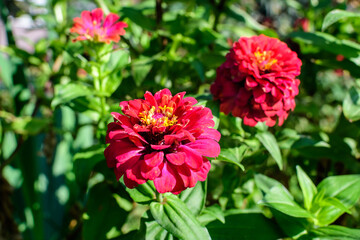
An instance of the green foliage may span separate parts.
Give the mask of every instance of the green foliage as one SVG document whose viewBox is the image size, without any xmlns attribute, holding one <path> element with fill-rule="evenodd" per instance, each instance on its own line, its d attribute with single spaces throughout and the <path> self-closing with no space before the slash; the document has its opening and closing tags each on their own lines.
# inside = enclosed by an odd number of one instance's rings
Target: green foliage
<svg viewBox="0 0 360 240">
<path fill-rule="evenodd" d="M 233 1 L 213 0 L 187 1 L 171 0 L 113 1 L 109 0 L 83 1 L 50 0 L 44 5 L 29 1 L 0 1 L 0 37 L 6 36 L 6 43 L 0 47 L 0 179 L 6 179 L 0 186 L 2 206 L 0 219 L 10 219 L 14 224 L 14 230 L 0 222 L 0 239 L 17 239 L 17 233 L 24 239 L 158 239 L 163 240 L 186 239 L 249 239 L 253 240 L 292 239 L 359 239 L 360 157 L 360 95 L 358 79 L 360 75 L 360 27 L 359 8 L 354 1 L 279 1 Z M 221 134 L 221 154 L 210 160 L 212 165 L 207 180 L 178 194 L 158 194 L 151 180 L 130 190 L 107 166 L 104 154 L 107 124 L 112 121 L 111 112 L 121 112 L 119 102 L 143 97 L 145 91 L 155 92 L 168 87 L 173 94 L 184 91 L 198 100 L 198 104 L 211 109 L 216 128 Z M 224 62 L 229 49 L 239 37 L 260 34 L 279 38 L 297 53 L 302 62 L 299 94 L 296 98 L 296 106 L 282 126 L 268 127 L 262 122 L 251 128 L 244 125 L 242 119 L 221 112 L 220 103 L 210 95 L 210 87 L 216 77 L 216 69 Z M 75 35 L 69 31 L 74 18 L 80 16 L 81 11 L 101 7 L 105 13 L 114 12 L 129 25 L 119 43 L 71 42 Z M 16 22 L 22 16 L 31 26 L 23 37 Z M 46 36 L 37 41 L 33 30 L 46 31 Z"/>
</svg>

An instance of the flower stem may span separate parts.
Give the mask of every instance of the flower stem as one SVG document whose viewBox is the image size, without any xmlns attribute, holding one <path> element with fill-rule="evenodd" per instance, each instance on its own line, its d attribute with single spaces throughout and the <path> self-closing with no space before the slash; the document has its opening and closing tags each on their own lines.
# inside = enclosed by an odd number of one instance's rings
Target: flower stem
<svg viewBox="0 0 360 240">
<path fill-rule="evenodd" d="M 104 77 L 102 74 L 101 66 L 102 66 L 102 55 L 99 54 L 99 48 L 97 48 L 95 54 L 95 63 L 96 69 L 95 67 L 96 72 L 96 76 L 94 76 L 94 87 L 96 91 L 100 93 L 99 99 L 100 103 L 100 115 L 98 125 L 100 130 L 100 134 L 99 138 L 102 138 L 104 134 L 102 130 L 105 130 L 106 124 L 106 116 L 105 118 L 106 112 L 106 98 L 103 93 L 104 93 L 103 84 Z"/>
</svg>

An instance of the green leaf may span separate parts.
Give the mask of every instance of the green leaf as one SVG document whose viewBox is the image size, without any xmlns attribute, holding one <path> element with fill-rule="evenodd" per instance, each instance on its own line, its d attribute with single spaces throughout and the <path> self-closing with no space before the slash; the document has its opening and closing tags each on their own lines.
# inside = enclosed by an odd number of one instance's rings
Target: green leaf
<svg viewBox="0 0 360 240">
<path fill-rule="evenodd" d="M 154 30 L 156 26 L 156 24 L 155 20 L 144 15 L 140 9 L 137 9 L 133 7 L 123 7 L 121 10 L 122 14 L 121 15 L 130 19 L 132 23 L 134 23 L 145 29 L 150 30 Z"/>
<path fill-rule="evenodd" d="M 146 222 L 146 227 L 145 240 L 155 240 L 153 239 L 160 240 L 164 240 L 173 239 L 172 235 L 162 227 L 155 221 L 150 221 L 152 222 Z"/>
<path fill-rule="evenodd" d="M 306 229 L 308 229 L 312 224 L 307 219 L 303 218 L 298 218 L 290 216 L 275 209 L 271 209 L 271 211 L 273 215 L 276 220 L 277 224 L 283 231 L 283 232 L 287 234 L 287 236 L 297 239 L 297 237 L 307 231 Z"/>
<path fill-rule="evenodd" d="M 218 101 L 211 100 L 207 100 L 209 101 L 206 101 L 205 107 L 207 107 L 211 110 L 213 117 L 213 121 L 215 122 L 214 129 L 217 129 L 219 125 L 220 121 L 219 119 L 220 115 L 220 105 Z"/>
<path fill-rule="evenodd" d="M 121 49 L 122 50 L 118 50 L 111 53 L 109 59 L 106 63 L 105 72 L 106 70 L 106 76 L 108 76 L 104 78 L 102 82 L 102 87 L 105 91 L 108 96 L 111 96 L 120 85 L 122 81 L 123 77 L 122 76 L 122 71 L 123 69 L 129 62 L 130 55 L 128 51 L 125 51 Z"/>
<path fill-rule="evenodd" d="M 227 15 L 228 16 L 233 18 L 239 21 L 244 22 L 250 28 L 256 30 L 263 30 L 267 28 L 260 24 L 253 18 L 247 13 L 240 8 L 235 5 L 230 6 L 232 7 L 226 9 L 225 12 Z"/>
<path fill-rule="evenodd" d="M 57 84 L 55 87 L 55 95 L 50 107 L 54 108 L 59 105 L 68 103 L 72 100 L 81 97 L 88 96 L 92 95 L 92 94 L 91 90 L 83 85 L 75 83 L 69 83 L 65 85 L 63 84 Z"/>
<path fill-rule="evenodd" d="M 341 210 L 347 213 L 351 214 L 351 211 L 345 206 L 344 205 L 341 201 L 333 197 L 328 198 L 322 199 L 323 200 L 319 203 L 322 205 L 328 205 L 336 207 Z"/>
<path fill-rule="evenodd" d="M 341 40 L 337 38 L 330 34 L 319 32 L 312 32 L 314 33 L 306 32 L 295 32 L 289 35 L 293 40 L 297 42 L 304 43 L 314 46 L 331 53 L 336 54 L 340 54 L 347 58 L 351 61 L 355 63 L 356 65 L 360 66 L 360 45 L 352 41 L 346 40 Z"/>
<path fill-rule="evenodd" d="M 290 216 L 300 218 L 313 218 L 313 216 L 307 211 L 299 206 L 287 192 L 281 187 L 276 186 L 271 188 L 269 192 L 265 195 L 264 199 L 261 203 L 264 205 L 268 206 Z"/>
<path fill-rule="evenodd" d="M 10 61 L 11 60 L 7 59 L 0 51 L 0 79 L 2 79 L 3 83 L 10 91 L 13 86 L 13 81 L 12 76 L 13 66 Z"/>
<path fill-rule="evenodd" d="M 106 234 L 114 228 L 119 232 L 122 225 L 125 221 L 127 217 L 127 213 L 122 209 L 118 205 L 116 201 L 113 197 L 113 194 L 110 190 L 109 186 L 104 182 L 98 184 L 91 188 L 89 193 L 88 200 L 86 204 L 86 208 L 87 210 L 85 216 L 82 233 L 83 238 L 88 240 L 95 239 L 107 239 Z"/>
<path fill-rule="evenodd" d="M 191 61 L 191 65 L 195 70 L 201 80 L 201 82 L 204 82 L 205 78 L 204 65 L 203 67 L 202 61 L 201 63 L 198 59 L 194 59 L 196 60 Z"/>
<path fill-rule="evenodd" d="M 324 189 L 326 197 L 334 197 L 340 200 L 346 207 L 351 207 L 359 200 L 360 196 L 360 175 L 345 175 L 341 176 L 332 176 L 325 179 L 317 186 L 319 192 Z"/>
<path fill-rule="evenodd" d="M 105 165 L 106 164 L 104 155 L 105 146 L 99 144 L 86 149 L 82 150 L 74 155 L 73 162 L 74 160 L 74 170 L 77 182 L 82 186 L 86 186 L 91 172 L 97 163 L 103 160 Z"/>
<path fill-rule="evenodd" d="M 212 216 L 216 219 L 217 219 L 222 223 L 223 223 L 224 225 L 225 221 L 224 213 L 219 205 L 215 204 L 216 205 L 213 205 L 204 209 L 202 213 L 203 214 L 207 214 Z"/>
<path fill-rule="evenodd" d="M 197 182 L 197 183 L 194 188 L 189 188 L 180 193 L 179 198 L 186 204 L 189 209 L 194 215 L 198 215 L 204 207 L 206 199 L 206 187 L 207 183 L 206 181 L 204 182 Z"/>
<path fill-rule="evenodd" d="M 136 188 L 132 189 L 126 187 L 126 190 L 129 194 L 131 198 L 135 201 L 140 203 L 144 203 L 152 201 L 156 199 L 156 191 L 154 185 L 152 181 L 147 181 L 146 183 L 138 185 Z M 123 180 L 121 177 L 121 181 L 123 182 Z"/>
<path fill-rule="evenodd" d="M 46 118 L 35 118 L 28 116 L 24 117 L 19 117 L 14 120 L 11 124 L 11 128 L 17 133 L 19 134 L 30 135 L 36 135 L 40 133 L 42 131 L 47 128 L 52 121 L 52 119 Z"/>
<path fill-rule="evenodd" d="M 203 240 L 210 239 L 210 237 L 206 229 L 207 228 L 202 227 L 191 211 L 187 207 L 178 197 L 172 194 L 164 194 L 164 198 L 162 203 L 156 202 L 152 202 L 150 205 L 150 210 L 152 215 L 159 224 L 169 232 L 176 237 L 182 239 L 197 240 Z"/>
<path fill-rule="evenodd" d="M 342 203 L 344 207 L 348 209 L 352 207 L 359 200 L 360 196 L 360 175 L 345 175 L 341 176 L 335 176 L 329 177 L 323 180 L 317 187 L 319 194 L 322 193 L 324 196 L 318 201 L 321 205 L 322 200 L 328 198 L 336 198 Z M 317 214 L 318 225 L 322 226 L 330 224 L 333 222 L 346 211 L 345 211 L 337 206 L 325 206 L 320 209 Z"/>
<path fill-rule="evenodd" d="M 354 17 L 360 17 L 360 14 L 343 10 L 337 9 L 330 11 L 325 17 L 322 26 L 322 31 L 323 31 L 331 25 L 336 22 L 343 19 Z"/>
<path fill-rule="evenodd" d="M 239 147 L 229 148 L 222 148 L 220 153 L 218 157 L 215 159 L 218 160 L 228 162 L 234 164 L 244 171 L 245 170 L 244 166 L 240 163 L 243 159 L 245 155 L 247 150 L 248 150 L 248 146 L 246 146 L 245 144 Z"/>
<path fill-rule="evenodd" d="M 358 240 L 360 235 L 360 229 L 353 229 L 341 226 L 333 225 L 330 226 L 317 228 L 318 229 L 314 229 L 310 232 L 314 233 L 317 238 L 317 239 L 324 240 Z"/>
<path fill-rule="evenodd" d="M 233 211 L 225 217 L 225 225 L 219 221 L 215 221 L 207 224 L 207 228 L 211 236 L 212 240 L 270 240 L 279 239 L 284 237 L 277 225 L 273 222 L 265 217 L 263 214 L 255 212 Z"/>
<path fill-rule="evenodd" d="M 254 177 L 256 185 L 259 189 L 266 193 L 269 193 L 271 189 L 272 188 L 278 186 L 276 187 L 281 187 L 285 188 L 282 184 L 274 179 L 268 177 L 262 174 L 255 174 L 255 177 Z M 291 196 L 290 194 L 287 195 Z M 285 191 L 287 191 L 286 189 Z"/>
<path fill-rule="evenodd" d="M 297 175 L 298 181 L 300 185 L 304 198 L 304 204 L 306 209 L 309 210 L 310 210 L 313 198 L 317 193 L 317 189 L 316 187 L 308 176 L 302 169 L 300 166 L 296 166 Z"/>
<path fill-rule="evenodd" d="M 140 86 L 142 82 L 143 82 L 150 71 L 152 67 L 151 61 L 153 61 L 149 58 L 144 58 L 146 59 L 142 59 L 134 61 L 133 60 L 132 67 L 132 75 L 137 86 Z"/>
<path fill-rule="evenodd" d="M 282 170 L 283 166 L 281 153 L 279 147 L 275 138 L 270 132 L 259 132 L 261 133 L 257 133 L 256 136 L 259 140 L 269 152 L 276 162 L 281 170 Z"/>
<path fill-rule="evenodd" d="M 360 89 L 359 89 L 355 87 L 351 87 L 345 98 L 343 102 L 343 111 L 344 115 L 348 120 L 352 121 L 356 121 L 360 120 Z"/>
<path fill-rule="evenodd" d="M 129 234 L 123 235 L 116 239 L 121 240 L 130 240 L 137 239 L 152 240 L 156 239 L 157 240 L 173 240 L 173 235 L 170 233 L 156 222 L 151 214 L 150 210 L 147 210 L 143 215 L 141 219 L 140 225 L 140 229 L 138 230 L 133 231 Z"/>
</svg>

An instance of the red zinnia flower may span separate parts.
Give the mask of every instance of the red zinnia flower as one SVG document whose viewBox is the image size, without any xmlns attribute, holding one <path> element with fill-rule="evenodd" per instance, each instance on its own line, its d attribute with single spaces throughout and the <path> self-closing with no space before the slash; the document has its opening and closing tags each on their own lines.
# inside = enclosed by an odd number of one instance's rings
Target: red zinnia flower
<svg viewBox="0 0 360 240">
<path fill-rule="evenodd" d="M 291 110 L 295 109 L 295 97 L 298 93 L 298 86 L 300 82 L 296 77 L 300 74 L 301 61 L 297 56 L 297 54 L 289 49 L 286 44 L 277 39 L 261 35 L 248 38 L 243 37 L 233 44 L 233 47 L 227 55 L 226 60 L 217 70 L 217 76 L 215 81 L 211 87 L 211 91 L 215 99 L 220 99 L 220 110 L 226 114 L 230 113 L 234 116 L 243 118 L 245 125 L 254 126 L 259 122 L 265 122 L 269 126 L 274 126 L 278 119 L 278 125 L 281 126 Z"/>
<path fill-rule="evenodd" d="M 120 40 L 120 36 L 125 35 L 125 29 L 128 25 L 124 22 L 118 22 L 119 16 L 113 13 L 108 14 L 105 19 L 101 8 L 98 8 L 91 11 L 83 11 L 81 14 L 81 18 L 77 17 L 73 19 L 74 23 L 73 26 L 70 30 L 70 32 L 80 34 L 72 41 L 78 41 L 89 40 L 97 42 L 103 42 L 108 44 L 112 41 L 117 42 Z"/>
<path fill-rule="evenodd" d="M 177 194 L 188 188 L 194 187 L 197 181 L 204 181 L 211 166 L 209 160 L 205 157 L 215 157 L 219 155 L 220 149 L 218 142 L 221 134 L 213 128 L 214 124 L 213 117 L 210 109 L 202 106 L 194 106 L 197 102 L 193 97 L 184 98 L 185 92 L 179 93 L 173 97 L 168 89 L 164 89 L 153 95 L 149 92 L 145 92 L 144 99 L 138 99 L 120 102 L 123 114 L 113 112 L 114 121 L 108 125 L 106 142 L 110 144 L 106 149 L 104 154 L 109 168 L 114 168 L 117 179 L 124 175 L 124 182 L 127 187 L 132 188 L 149 180 L 153 180 L 158 193 L 170 192 Z"/>
</svg>

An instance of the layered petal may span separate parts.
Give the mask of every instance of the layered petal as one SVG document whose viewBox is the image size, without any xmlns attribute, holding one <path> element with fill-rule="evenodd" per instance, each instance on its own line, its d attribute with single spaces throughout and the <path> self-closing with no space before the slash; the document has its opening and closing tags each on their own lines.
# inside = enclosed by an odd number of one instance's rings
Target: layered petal
<svg viewBox="0 0 360 240">
<path fill-rule="evenodd" d="M 205 181 L 206 177 L 211 165 L 206 157 L 217 157 L 220 152 L 219 140 L 221 136 L 219 132 L 212 128 L 214 124 L 213 117 L 210 109 L 200 106 L 193 106 L 198 102 L 193 97 L 185 97 L 185 92 L 179 93 L 173 96 L 168 89 L 164 89 L 154 94 L 146 92 L 143 99 L 124 101 L 120 103 L 123 114 L 113 112 L 114 122 L 108 124 L 106 140 L 109 144 L 104 153 L 109 167 L 114 169 L 117 179 L 123 176 L 125 185 L 132 188 L 149 180 L 153 180 L 156 188 L 160 193 L 169 192 L 177 194 L 186 189 L 195 186 L 198 181 Z"/>
<path fill-rule="evenodd" d="M 124 22 L 118 22 L 119 16 L 113 13 L 108 14 L 104 20 L 104 14 L 102 8 L 98 8 L 91 11 L 83 11 L 81 14 L 81 18 L 77 17 L 73 19 L 74 23 L 73 26 L 70 30 L 71 33 L 75 33 L 79 35 L 72 41 L 83 41 L 88 40 L 96 42 L 107 43 L 108 45 L 111 41 L 118 42 L 121 36 L 125 34 L 125 29 L 128 25 Z"/>
<path fill-rule="evenodd" d="M 277 39 L 261 35 L 248 38 L 244 36 L 235 42 L 226 57 L 226 61 L 217 69 L 217 74 L 216 79 L 210 89 L 215 99 L 220 100 L 220 111 L 242 118 L 245 125 L 254 126 L 259 122 L 264 122 L 269 126 L 274 126 L 277 121 L 279 126 L 283 124 L 288 115 L 295 107 L 295 103 L 294 99 L 298 92 L 299 80 L 295 78 L 300 74 L 301 62 L 296 53 L 290 50 L 286 44 Z"/>
</svg>

